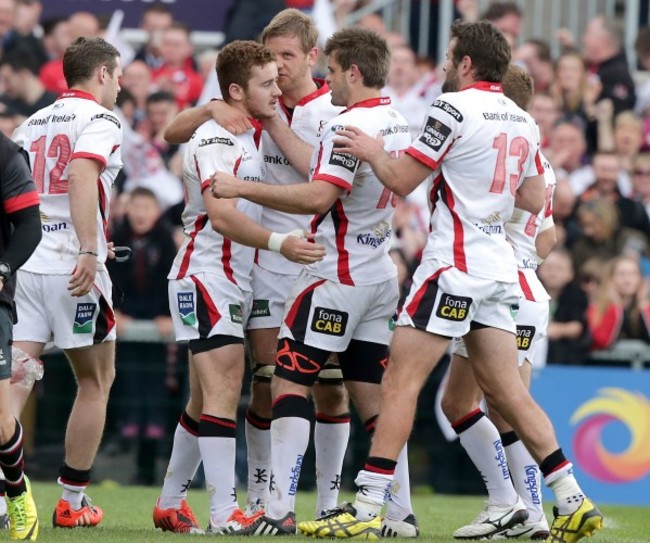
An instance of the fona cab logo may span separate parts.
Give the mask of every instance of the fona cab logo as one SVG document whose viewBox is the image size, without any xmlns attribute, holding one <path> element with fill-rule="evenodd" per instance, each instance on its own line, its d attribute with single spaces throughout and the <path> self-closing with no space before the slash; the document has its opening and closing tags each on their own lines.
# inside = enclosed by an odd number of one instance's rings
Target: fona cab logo
<svg viewBox="0 0 650 543">
<path fill-rule="evenodd" d="M 650 474 L 650 400 L 640 392 L 635 393 L 619 388 L 604 388 L 599 390 L 599 396 L 584 403 L 575 411 L 571 418 L 571 425 L 578 425 L 573 438 L 573 448 L 576 461 L 584 471 L 598 480 L 609 483 L 628 483 L 639 480 Z M 604 444 L 612 445 L 615 440 L 605 440 L 604 435 L 610 427 L 624 425 L 629 435 L 629 443 L 625 449 L 614 452 Z"/>
</svg>

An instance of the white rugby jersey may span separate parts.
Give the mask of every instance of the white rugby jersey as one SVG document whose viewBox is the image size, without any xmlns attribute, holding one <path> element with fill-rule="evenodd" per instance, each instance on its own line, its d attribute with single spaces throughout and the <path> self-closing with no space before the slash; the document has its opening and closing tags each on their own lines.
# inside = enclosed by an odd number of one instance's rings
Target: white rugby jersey
<svg viewBox="0 0 650 543">
<path fill-rule="evenodd" d="M 552 167 L 540 151 L 540 158 L 543 166 L 546 191 L 545 205 L 538 215 L 534 215 L 529 212 L 516 208 L 510 220 L 505 226 L 507 238 L 513 246 L 518 268 L 519 281 L 522 293 L 528 301 L 548 301 L 550 297 L 536 274 L 537 265 L 535 241 L 541 221 L 553 215 L 553 198 L 556 182 L 556 177 Z"/>
<path fill-rule="evenodd" d="M 504 224 L 510 219 L 514 208 L 515 193 L 525 177 L 544 173 L 538 153 L 537 127 L 531 117 L 503 94 L 499 83 L 479 82 L 461 91 L 441 94 L 432 104 L 422 130 L 406 152 L 414 158 L 433 169 L 433 187 L 430 193 L 432 211 L 431 230 L 423 258 L 434 258 L 451 265 L 472 276 L 513 283 L 518 281 L 517 268 L 513 251 L 505 236 Z"/>
<path fill-rule="evenodd" d="M 211 119 L 199 127 L 188 144 L 184 157 L 183 172 L 186 194 L 186 204 L 182 217 L 185 238 L 171 268 L 168 279 L 177 279 L 203 272 L 222 276 L 239 286 L 242 290 L 251 291 L 251 273 L 254 261 L 255 249 L 232 241 L 214 230 L 208 217 L 203 198 L 203 190 L 209 190 L 211 175 L 217 171 L 229 173 L 245 181 L 261 182 L 265 171 L 259 150 L 261 127 L 253 121 L 255 128 L 239 136 L 235 136 Z M 259 222 L 260 206 L 239 198 L 236 207 L 254 221 Z"/>
<path fill-rule="evenodd" d="M 408 125 L 404 117 L 390 106 L 390 98 L 382 97 L 359 102 L 336 117 L 327 125 L 319 146 L 312 156 L 310 179 L 329 182 L 348 191 L 324 214 L 315 216 L 312 221 L 312 230 L 316 235 L 316 242 L 325 246 L 326 254 L 323 261 L 307 266 L 308 273 L 344 284 L 361 286 L 376 284 L 396 276 L 396 269 L 388 253 L 390 247 L 395 199 L 394 195 L 379 181 L 369 165 L 350 155 L 337 152 L 333 142 L 337 131 L 345 126 L 352 125 L 373 136 L 381 133 L 384 139 L 386 152 L 397 153 L 407 148 L 410 142 Z"/>
<path fill-rule="evenodd" d="M 317 147 L 321 135 L 326 124 L 343 110 L 340 106 L 332 106 L 330 89 L 323 80 L 315 80 L 319 86 L 315 92 L 305 97 L 297 103 L 292 113 L 284 106 L 281 96 L 276 109 L 278 114 L 291 128 L 298 137 L 313 147 Z M 308 182 L 308 180 L 294 169 L 265 130 L 262 135 L 262 146 L 266 171 L 264 181 L 270 184 L 284 185 Z M 283 233 L 296 229 L 309 230 L 311 217 L 307 215 L 294 215 L 266 208 L 262 208 L 261 225 L 272 231 Z M 302 265 L 290 262 L 279 254 L 269 251 L 259 251 L 257 263 L 262 267 L 279 274 L 296 275 L 302 270 Z"/>
<path fill-rule="evenodd" d="M 88 202 L 88 205 L 97 206 L 97 239 L 98 267 L 102 269 L 107 258 L 106 231 L 113 183 L 122 166 L 120 147 L 122 143 L 122 128 L 117 116 L 99 104 L 91 94 L 78 90 L 71 90 L 61 95 L 53 104 L 38 111 L 18 127 L 13 135 L 13 140 L 28 153 L 31 170 L 39 194 L 43 236 L 36 250 L 22 268 L 29 272 L 43 274 L 71 274 L 75 268 L 80 248 L 71 216 L 68 188 L 69 163 L 76 158 L 94 159 L 101 163 L 103 167 L 98 180 L 99 202 Z"/>
<path fill-rule="evenodd" d="M 422 94 L 420 86 L 416 84 L 409 89 L 404 93 L 400 95 L 391 87 L 387 86 L 382 90 L 382 94 L 391 98 L 392 103 L 392 107 L 403 115 L 409 125 L 411 139 L 414 139 L 419 133 L 431 102 L 426 100 Z"/>
</svg>

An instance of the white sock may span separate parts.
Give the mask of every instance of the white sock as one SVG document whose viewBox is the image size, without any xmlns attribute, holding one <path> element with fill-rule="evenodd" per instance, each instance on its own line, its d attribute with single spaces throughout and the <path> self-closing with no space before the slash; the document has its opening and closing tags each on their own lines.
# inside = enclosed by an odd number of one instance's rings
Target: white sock
<svg viewBox="0 0 650 543">
<path fill-rule="evenodd" d="M 353 506 L 356 510 L 358 519 L 364 521 L 368 521 L 380 515 L 386 496 L 393 481 L 393 474 L 385 474 L 368 471 L 364 469 L 360 471 L 355 481 L 358 489 Z"/>
<path fill-rule="evenodd" d="M 459 434 L 460 441 L 470 458 L 481 474 L 485 483 L 490 503 L 502 505 L 514 505 L 518 499 L 511 480 L 506 456 L 499 433 L 493 423 L 481 411 L 477 410 L 459 421 L 452 424 L 453 429 Z"/>
<path fill-rule="evenodd" d="M 68 502 L 73 510 L 77 510 L 81 509 L 82 505 L 82 501 L 85 494 L 86 485 L 82 486 L 72 485 L 67 483 L 63 483 L 58 481 L 63 488 L 62 499 Z"/>
<path fill-rule="evenodd" d="M 177 509 L 181 507 L 182 500 L 186 498 L 189 487 L 201 461 L 201 454 L 198 442 L 198 422 L 190 418 L 184 413 L 175 430 L 172 450 L 161 493 L 159 506 L 164 509 L 172 508 Z M 191 425 L 190 429 L 185 427 Z"/>
<path fill-rule="evenodd" d="M 200 421 L 198 441 L 203 464 L 210 504 L 210 517 L 212 525 L 221 526 L 226 522 L 234 510 L 238 508 L 235 479 L 236 442 L 235 437 L 235 421 L 203 414 Z"/>
<path fill-rule="evenodd" d="M 7 507 L 5 497 L 5 479 L 4 474 L 0 468 L 0 480 L 2 488 L 2 492 L 0 494 L 0 515 L 6 515 L 7 513 Z"/>
<path fill-rule="evenodd" d="M 289 511 L 295 511 L 295 498 L 298 487 L 298 483 L 304 455 L 308 445 L 310 433 L 310 421 L 305 418 L 297 416 L 284 416 L 280 418 L 274 418 L 271 424 L 272 481 L 267 512 L 270 518 L 279 519 L 285 516 Z M 308 400 L 304 399 L 306 405 Z"/>
<path fill-rule="evenodd" d="M 410 485 L 408 455 L 407 444 L 405 444 L 398 457 L 393 480 L 387 496 L 386 509 L 386 517 L 390 519 L 399 521 L 403 520 L 413 512 L 410 496 Z"/>
<path fill-rule="evenodd" d="M 321 511 L 336 507 L 340 490 L 342 467 L 350 432 L 350 413 L 334 417 L 317 413 L 315 426 L 314 441 L 316 456 L 316 477 L 318 497 L 316 507 L 316 517 L 320 516 Z"/>
<path fill-rule="evenodd" d="M 505 449 L 514 487 L 517 493 L 522 499 L 528 510 L 529 514 L 529 520 L 533 522 L 539 521 L 544 515 L 542 500 L 541 481 L 541 473 L 537 464 L 521 441 L 518 439 L 510 445 L 505 446 Z"/>
<path fill-rule="evenodd" d="M 252 502 L 259 498 L 264 504 L 268 504 L 269 494 L 269 488 L 271 469 L 271 443 L 270 420 L 260 418 L 249 410 L 246 414 L 245 430 L 247 449 L 248 478 L 247 487 L 247 502 Z"/>
<path fill-rule="evenodd" d="M 569 462 L 545 477 L 545 482 L 554 493 L 556 498 L 559 515 L 567 515 L 576 511 L 580 506 L 585 497 L 573 474 L 573 464 Z"/>
</svg>

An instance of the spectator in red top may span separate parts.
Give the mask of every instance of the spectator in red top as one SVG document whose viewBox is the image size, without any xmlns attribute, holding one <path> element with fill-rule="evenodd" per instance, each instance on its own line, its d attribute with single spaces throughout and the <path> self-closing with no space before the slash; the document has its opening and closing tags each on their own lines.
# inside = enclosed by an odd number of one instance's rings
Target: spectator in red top
<svg viewBox="0 0 650 543">
<path fill-rule="evenodd" d="M 161 47 L 161 54 L 164 64 L 159 68 L 152 71 L 153 82 L 162 90 L 171 92 L 174 96 L 180 109 L 194 104 L 200 96 L 204 82 L 201 77 L 193 68 L 193 47 L 191 43 L 189 29 L 185 24 L 175 23 L 164 32 Z"/>
<path fill-rule="evenodd" d="M 607 349 L 620 339 L 638 339 L 650 344 L 650 300 L 648 296 L 648 281 L 643 278 L 638 260 L 629 256 L 619 256 L 611 261 L 603 277 L 596 299 L 589 307 L 587 313 L 588 323 L 592 337 L 592 349 Z"/>
<path fill-rule="evenodd" d="M 50 59 L 41 69 L 39 77 L 41 81 L 47 90 L 59 95 L 68 89 L 63 73 L 63 56 L 68 46 L 72 43 L 72 39 L 68 19 L 63 17 L 56 17 L 45 21 L 42 26 L 44 31 L 43 42 Z"/>
</svg>

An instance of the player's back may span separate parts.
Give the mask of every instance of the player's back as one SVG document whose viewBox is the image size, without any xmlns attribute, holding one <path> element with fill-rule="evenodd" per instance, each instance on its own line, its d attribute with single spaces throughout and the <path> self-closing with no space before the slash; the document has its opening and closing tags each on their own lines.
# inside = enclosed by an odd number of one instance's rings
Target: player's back
<svg viewBox="0 0 650 543">
<path fill-rule="evenodd" d="M 92 95 L 81 91 L 70 91 L 65 93 L 53 104 L 37 112 L 14 131 L 13 140 L 27 152 L 33 177 L 40 195 L 43 238 L 36 251 L 22 269 L 36 273 L 67 274 L 73 271 L 80 248 L 72 219 L 68 194 L 68 179 L 70 163 L 75 157 L 96 160 L 103 165 L 99 179 L 99 204 L 88 201 L 88 205 L 97 206 L 98 258 L 101 267 L 107 256 L 105 232 L 109 214 L 111 193 L 114 181 L 122 166 L 120 151 L 122 140 L 121 124 L 114 114 L 96 102 Z"/>
<path fill-rule="evenodd" d="M 199 127 L 188 144 L 185 153 L 183 166 L 186 197 L 186 205 L 182 215 L 185 238 L 168 277 L 174 279 L 201 272 L 222 275 L 245 290 L 249 290 L 255 249 L 234 242 L 215 231 L 210 223 L 203 198 L 203 192 L 209 189 L 211 175 L 216 171 L 229 173 L 247 182 L 261 182 L 263 175 L 263 165 L 259 149 L 259 127 L 236 137 L 214 121 L 208 121 Z M 261 209 L 258 205 L 239 199 L 236 205 L 238 210 L 258 222 Z"/>
<path fill-rule="evenodd" d="M 505 237 L 504 223 L 510 219 L 514 208 L 515 194 L 523 179 L 542 172 L 536 161 L 537 145 L 536 127 L 531 117 L 503 95 L 498 84 L 480 83 L 464 91 L 442 94 L 429 108 L 429 116 L 418 139 L 414 141 L 408 152 L 434 169 L 433 179 L 431 233 L 424 256 L 440 259 L 471 275 L 509 282 L 518 281 L 513 252 Z"/>
<path fill-rule="evenodd" d="M 369 285 L 376 284 L 396 276 L 395 266 L 388 255 L 392 236 L 392 221 L 396 197 L 381 184 L 369 165 L 352 156 L 338 152 L 333 142 L 337 131 L 345 126 L 356 126 L 368 134 L 375 136 L 380 133 L 384 140 L 384 148 L 391 153 L 397 153 L 407 148 L 410 142 L 408 125 L 404 117 L 391 107 L 389 98 L 377 98 L 359 103 L 332 120 L 327 126 L 319 146 L 312 158 L 312 182 L 319 180 L 332 183 L 346 190 L 327 213 L 314 217 L 311 230 L 316 232 L 316 241 L 326 247 L 325 260 L 307 267 L 310 273 L 349 285 Z"/>
</svg>

